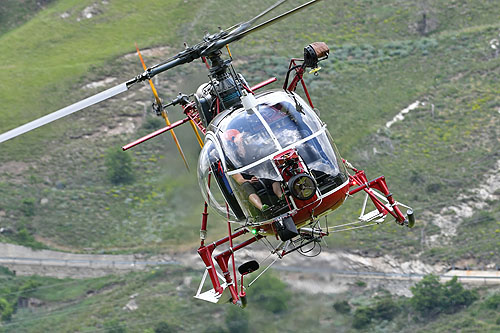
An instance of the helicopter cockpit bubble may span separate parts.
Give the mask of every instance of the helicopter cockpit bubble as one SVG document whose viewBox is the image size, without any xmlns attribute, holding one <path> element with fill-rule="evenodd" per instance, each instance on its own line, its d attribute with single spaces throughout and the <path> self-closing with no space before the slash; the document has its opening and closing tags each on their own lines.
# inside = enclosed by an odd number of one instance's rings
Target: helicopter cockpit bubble
<svg viewBox="0 0 500 333">
<path fill-rule="evenodd" d="M 199 171 L 200 185 L 208 203 L 214 200 L 209 198 L 208 173 L 215 174 L 213 170 L 207 171 L 209 156 L 215 148 L 217 154 L 219 173 L 223 173 L 223 180 L 216 183 L 223 185 L 222 193 L 237 220 L 262 223 L 288 212 L 291 208 L 283 198 L 282 190 L 286 185 L 273 159 L 277 155 L 290 149 L 295 149 L 307 167 L 307 171 L 316 181 L 320 195 L 326 195 L 347 181 L 346 172 L 336 149 L 324 125 L 307 103 L 295 93 L 283 91 L 273 91 L 257 95 L 257 106 L 248 110 L 241 108 L 225 112 L 217 116 L 208 127 L 207 142 L 200 155 Z M 257 194 L 261 203 L 253 201 L 250 196 L 253 192 Z M 249 188 L 249 184 L 242 185 L 241 176 L 254 187 L 255 192 Z M 225 217 L 227 212 L 219 208 L 213 207 Z M 263 205 L 271 208 L 270 210 L 262 209 Z"/>
<path fill-rule="evenodd" d="M 241 209 L 235 199 L 233 192 L 223 171 L 222 164 L 219 153 L 213 140 L 207 139 L 199 159 L 198 168 L 198 173 L 199 183 L 202 194 L 206 201 L 216 212 L 225 217 L 229 216 L 233 220 L 240 220 L 245 218 Z M 226 201 L 228 204 L 226 207 Z"/>
</svg>

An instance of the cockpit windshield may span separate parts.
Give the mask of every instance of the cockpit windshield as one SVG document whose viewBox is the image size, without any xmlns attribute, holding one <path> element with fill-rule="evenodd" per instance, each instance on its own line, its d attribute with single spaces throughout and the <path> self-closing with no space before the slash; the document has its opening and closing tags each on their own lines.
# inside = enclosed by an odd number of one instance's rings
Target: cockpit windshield
<svg viewBox="0 0 500 333">
<path fill-rule="evenodd" d="M 289 96 L 283 93 L 288 98 L 277 102 L 271 98 L 267 103 L 259 104 L 258 110 L 276 137 L 281 147 L 286 147 L 293 143 L 305 138 L 320 130 L 321 125 L 315 117 L 309 113 L 304 112 L 304 107 L 296 100 L 289 100 Z"/>
<path fill-rule="evenodd" d="M 247 110 L 241 109 L 226 117 L 219 123 L 217 130 L 221 139 L 220 143 L 223 148 L 230 169 L 238 169 L 260 160 L 317 132 L 322 128 L 322 124 L 311 109 L 297 96 L 280 91 L 267 94 L 259 97 L 259 104 L 255 109 Z"/>
<path fill-rule="evenodd" d="M 221 129 L 220 142 L 227 158 L 226 162 L 229 168 L 234 170 L 250 164 L 263 158 L 272 153 L 277 149 L 269 132 L 259 118 L 259 114 L 251 110 L 247 111 L 243 110 L 229 118 L 228 121 L 221 124 Z"/>
</svg>

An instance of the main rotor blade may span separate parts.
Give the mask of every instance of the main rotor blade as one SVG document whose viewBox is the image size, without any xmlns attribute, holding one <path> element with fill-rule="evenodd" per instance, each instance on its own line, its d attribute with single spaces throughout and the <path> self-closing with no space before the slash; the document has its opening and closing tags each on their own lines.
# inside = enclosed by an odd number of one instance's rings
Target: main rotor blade
<svg viewBox="0 0 500 333">
<path fill-rule="evenodd" d="M 28 123 L 4 133 L 0 135 L 0 143 L 8 140 L 25 133 L 49 123 L 97 103 L 103 101 L 128 90 L 128 86 L 127 83 L 123 83 L 116 86 L 78 102 Z"/>
<path fill-rule="evenodd" d="M 229 36 L 237 34 L 249 28 L 256 21 L 260 18 L 276 8 L 288 0 L 280 0 L 273 5 L 262 12 L 253 18 L 245 22 L 238 24 L 235 25 L 225 30 L 228 31 L 236 27 L 238 27 L 236 29 L 229 32 Z M 241 31 L 237 31 L 240 30 L 241 28 Z"/>
<path fill-rule="evenodd" d="M 236 41 L 244 37 L 253 32 L 260 30 L 269 26 L 287 17 L 316 3 L 322 0 L 312 0 L 308 2 L 295 8 L 275 17 L 256 26 L 248 29 L 237 34 L 216 42 L 211 48 L 212 49 L 220 48 L 226 44 Z"/>
<path fill-rule="evenodd" d="M 224 47 L 225 45 L 240 39 L 252 32 L 262 29 L 283 19 L 321 0 L 312 0 L 287 12 L 265 22 L 253 28 L 250 28 L 254 21 L 277 7 L 287 0 L 281 0 L 276 3 L 254 18 L 244 23 L 236 25 L 235 29 L 227 34 L 211 40 L 205 40 L 173 56 L 166 61 L 148 68 L 146 71 L 138 80 L 143 80 L 146 78 L 151 78 L 156 75 L 177 66 L 184 64 L 213 53 Z"/>
</svg>

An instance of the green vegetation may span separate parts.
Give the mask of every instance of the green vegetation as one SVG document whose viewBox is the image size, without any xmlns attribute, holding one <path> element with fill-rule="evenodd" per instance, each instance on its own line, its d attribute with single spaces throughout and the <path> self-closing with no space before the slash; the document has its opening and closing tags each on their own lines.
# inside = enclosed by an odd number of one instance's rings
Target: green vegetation
<svg viewBox="0 0 500 333">
<path fill-rule="evenodd" d="M 0 298 L 0 318 L 2 321 L 6 321 L 10 320 L 14 311 L 12 304 L 11 304 L 4 298 Z"/>
<path fill-rule="evenodd" d="M 373 321 L 390 321 L 394 319 L 399 313 L 401 311 L 399 305 L 395 303 L 390 295 L 387 295 L 382 297 L 377 298 L 374 304 L 370 306 L 361 306 L 356 309 L 353 316 L 353 327 L 357 329 L 363 328 L 367 326 Z"/>
<path fill-rule="evenodd" d="M 107 153 L 106 159 L 107 173 L 108 180 L 115 185 L 132 183 L 134 180 L 134 176 L 131 156 L 120 149 L 110 149 Z"/>
<path fill-rule="evenodd" d="M 21 25 L 26 22 L 34 16 L 37 12 L 46 8 L 54 0 L 25 0 L 21 1 L 15 0 L 3 0 L 0 6 L 0 35 Z"/>
<path fill-rule="evenodd" d="M 225 323 L 227 328 L 230 333 L 237 333 L 239 332 L 246 333 L 250 332 L 249 321 L 249 317 L 248 312 L 238 307 L 233 306 L 227 308 Z"/>
<path fill-rule="evenodd" d="M 286 284 L 277 278 L 270 274 L 259 277 L 253 288 L 253 291 L 249 297 L 249 302 L 256 305 L 262 309 L 274 313 L 286 312 L 291 295 Z"/>
<path fill-rule="evenodd" d="M 500 294 L 495 294 L 486 299 L 486 300 L 484 303 L 484 305 L 487 309 L 496 310 L 500 309 Z"/>
<path fill-rule="evenodd" d="M 392 296 L 385 290 L 354 289 L 334 296 L 323 294 L 311 295 L 286 288 L 288 309 L 275 313 L 262 306 L 267 302 L 261 302 L 259 294 L 269 292 L 253 286 L 246 291 L 249 297 L 248 307 L 244 309 L 228 304 L 212 304 L 193 299 L 202 272 L 179 267 L 169 266 L 145 271 L 90 279 L 59 279 L 36 276 L 29 277 L 15 276 L 6 269 L 0 269 L 0 303 L 3 309 L 11 307 L 14 311 L 10 319 L 4 319 L 0 331 L 11 332 L 28 332 L 51 331 L 64 332 L 100 330 L 106 332 L 167 332 L 188 331 L 211 332 L 301 331 L 330 332 L 334 330 L 345 332 L 367 331 L 402 332 L 453 331 L 465 328 L 470 331 L 495 331 L 500 328 L 497 322 L 498 289 L 479 288 L 470 291 L 478 296 L 476 301 L 466 306 L 455 304 L 455 311 L 444 311 L 431 317 L 420 317 L 420 313 L 412 304 L 414 299 L 419 297 L 417 292 L 412 297 Z M 438 288 L 454 285 L 462 295 L 465 291 L 459 282 L 438 283 Z M 273 272 L 269 272 L 272 288 L 282 285 Z M 431 288 L 428 284 L 419 283 L 417 289 Z M 33 305 L 29 305 L 20 298 L 30 299 Z M 126 305 L 135 304 L 138 309 L 132 310 Z M 8 300 L 9 306 L 4 306 L 2 299 Z M 434 279 L 431 275 L 424 280 Z"/>
<path fill-rule="evenodd" d="M 336 311 L 340 313 L 345 314 L 350 313 L 351 309 L 351 308 L 349 304 L 346 300 L 342 300 L 342 301 L 335 302 L 333 306 Z"/>
<path fill-rule="evenodd" d="M 418 311 L 423 317 L 431 317 L 441 312 L 448 313 L 453 313 L 464 307 L 468 306 L 478 298 L 478 294 L 470 290 L 465 290 L 461 284 L 457 282 L 456 276 L 444 284 L 439 283 L 439 278 L 433 275 L 429 275 L 425 277 L 413 287 L 411 288 L 413 295 L 410 302 L 417 312 Z"/>
</svg>

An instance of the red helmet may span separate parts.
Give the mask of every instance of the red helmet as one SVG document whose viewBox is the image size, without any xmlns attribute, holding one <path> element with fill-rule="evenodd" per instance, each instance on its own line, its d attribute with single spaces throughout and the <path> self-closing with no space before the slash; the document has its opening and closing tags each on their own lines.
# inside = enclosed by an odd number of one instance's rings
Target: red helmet
<svg viewBox="0 0 500 333">
<path fill-rule="evenodd" d="M 224 134 L 224 138 L 229 141 L 233 141 L 236 136 L 240 134 L 240 132 L 238 130 L 234 129 L 228 129 Z"/>
</svg>

